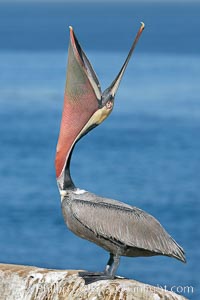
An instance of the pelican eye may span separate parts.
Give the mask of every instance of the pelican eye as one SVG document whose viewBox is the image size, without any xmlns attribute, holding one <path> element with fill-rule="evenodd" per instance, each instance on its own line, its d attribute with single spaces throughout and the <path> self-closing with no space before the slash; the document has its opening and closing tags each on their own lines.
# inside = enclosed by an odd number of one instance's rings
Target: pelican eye
<svg viewBox="0 0 200 300">
<path fill-rule="evenodd" d="M 106 107 L 107 109 L 111 109 L 113 107 L 113 103 L 112 100 L 108 100 L 106 103 Z"/>
</svg>

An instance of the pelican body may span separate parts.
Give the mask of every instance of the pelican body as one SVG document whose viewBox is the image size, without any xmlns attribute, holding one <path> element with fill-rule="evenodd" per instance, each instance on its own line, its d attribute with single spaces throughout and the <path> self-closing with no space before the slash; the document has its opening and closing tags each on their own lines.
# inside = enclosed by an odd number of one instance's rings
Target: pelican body
<svg viewBox="0 0 200 300">
<path fill-rule="evenodd" d="M 77 188 L 73 182 L 70 173 L 70 161 L 75 144 L 86 134 L 105 120 L 109 115 L 113 108 L 115 95 L 125 70 L 135 47 L 144 28 L 144 24 L 142 22 L 126 59 L 120 71 L 115 79 L 109 87 L 102 93 L 101 88 L 97 77 L 87 57 L 79 43 L 71 26 L 70 29 L 70 38 L 68 54 L 68 63 L 66 84 L 65 89 L 63 110 L 55 162 L 57 182 L 61 197 L 61 203 L 64 219 L 68 228 L 78 236 L 94 243 L 103 248 L 110 253 L 110 257 L 103 273 L 98 273 L 99 278 L 114 278 L 117 268 L 119 264 L 120 256 L 127 256 L 131 257 L 163 255 L 175 258 L 185 262 L 184 251 L 153 216 L 140 209 L 118 201 L 101 197 L 84 190 Z"/>
</svg>

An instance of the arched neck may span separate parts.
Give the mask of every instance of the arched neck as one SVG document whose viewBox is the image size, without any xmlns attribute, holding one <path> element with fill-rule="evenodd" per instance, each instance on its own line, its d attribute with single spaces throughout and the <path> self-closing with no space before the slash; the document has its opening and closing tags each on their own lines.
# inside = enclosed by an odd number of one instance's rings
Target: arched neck
<svg viewBox="0 0 200 300">
<path fill-rule="evenodd" d="M 62 175 L 61 176 L 58 180 L 58 185 L 60 190 L 72 190 L 76 189 L 76 187 L 71 177 L 70 170 L 70 164 L 73 151 L 75 144 L 72 149 L 67 160 L 67 162 L 65 168 Z"/>
</svg>

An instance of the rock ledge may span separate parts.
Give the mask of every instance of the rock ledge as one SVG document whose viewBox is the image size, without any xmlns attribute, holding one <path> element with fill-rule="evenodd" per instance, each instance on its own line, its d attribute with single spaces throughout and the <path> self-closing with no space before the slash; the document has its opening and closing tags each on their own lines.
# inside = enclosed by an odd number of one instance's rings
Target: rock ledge
<svg viewBox="0 0 200 300">
<path fill-rule="evenodd" d="M 185 300 L 186 298 L 169 291 L 133 280 L 123 279 L 107 280 L 99 281 L 86 285 L 84 280 L 78 275 L 79 270 L 54 270 L 27 266 L 7 264 L 0 264 L 0 300 L 87 300 L 149 300 Z"/>
</svg>

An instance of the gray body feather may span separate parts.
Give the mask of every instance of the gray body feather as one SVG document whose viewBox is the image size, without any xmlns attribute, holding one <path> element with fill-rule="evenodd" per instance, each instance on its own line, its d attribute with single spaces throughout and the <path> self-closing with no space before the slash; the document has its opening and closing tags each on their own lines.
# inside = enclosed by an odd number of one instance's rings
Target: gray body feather
<svg viewBox="0 0 200 300">
<path fill-rule="evenodd" d="M 68 190 L 62 202 L 62 209 L 65 221 L 69 229 L 77 235 L 81 237 L 97 244 L 115 255 L 124 256 L 146 256 L 163 255 L 173 257 L 185 262 L 184 251 L 168 233 L 164 229 L 158 221 L 154 217 L 140 209 L 115 200 L 100 197 L 86 191 L 80 194 L 76 193 L 76 190 Z"/>
</svg>

